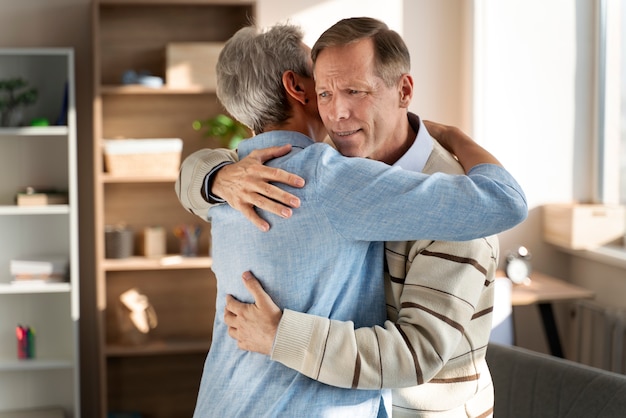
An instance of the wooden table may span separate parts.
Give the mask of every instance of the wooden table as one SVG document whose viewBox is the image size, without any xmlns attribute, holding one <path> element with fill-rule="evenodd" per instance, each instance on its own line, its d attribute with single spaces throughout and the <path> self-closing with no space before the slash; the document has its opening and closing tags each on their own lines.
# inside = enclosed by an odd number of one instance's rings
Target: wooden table
<svg viewBox="0 0 626 418">
<path fill-rule="evenodd" d="M 582 299 L 589 299 L 595 297 L 595 293 L 585 288 L 572 284 L 560 279 L 538 272 L 532 272 L 530 278 L 530 283 L 526 284 L 513 284 L 511 299 L 513 306 L 525 306 L 535 304 L 539 306 L 544 329 L 552 355 L 564 358 L 562 347 L 553 312 L 552 303 Z M 505 277 L 504 272 L 498 271 L 498 277 Z"/>
</svg>

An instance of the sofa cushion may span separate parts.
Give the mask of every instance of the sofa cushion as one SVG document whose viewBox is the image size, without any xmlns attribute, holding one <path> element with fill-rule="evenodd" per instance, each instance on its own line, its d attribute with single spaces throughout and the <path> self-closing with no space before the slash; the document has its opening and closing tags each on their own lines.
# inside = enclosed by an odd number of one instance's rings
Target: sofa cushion
<svg viewBox="0 0 626 418">
<path fill-rule="evenodd" d="M 626 418 L 626 376 L 587 366 L 581 364 L 517 347 L 490 343 L 487 352 L 487 360 L 494 383 L 495 396 L 494 417 L 499 418 L 524 418 L 535 417 L 539 418 L 580 417 Z"/>
</svg>

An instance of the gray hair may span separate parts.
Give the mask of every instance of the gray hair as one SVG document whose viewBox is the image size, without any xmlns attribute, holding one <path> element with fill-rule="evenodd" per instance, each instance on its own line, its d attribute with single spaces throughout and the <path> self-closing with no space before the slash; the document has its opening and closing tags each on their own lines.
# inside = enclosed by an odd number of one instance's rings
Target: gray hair
<svg viewBox="0 0 626 418">
<path fill-rule="evenodd" d="M 261 33 L 255 27 L 246 27 L 239 30 L 233 37 L 228 40 L 220 54 L 216 67 L 217 75 L 217 96 L 228 112 L 235 118 L 258 134 L 271 126 L 279 125 L 291 116 L 291 110 L 282 81 L 283 72 L 290 70 L 300 75 L 312 77 L 310 60 L 303 43 L 303 32 L 299 27 L 292 25 L 276 25 Z"/>
<path fill-rule="evenodd" d="M 326 47 L 344 46 L 370 37 L 374 43 L 375 69 L 377 75 L 382 78 L 386 85 L 390 87 L 394 85 L 402 75 L 410 72 L 410 56 L 407 46 L 399 34 L 391 29 L 382 21 L 367 17 L 342 19 L 324 32 L 313 46 L 311 53 L 312 59 L 315 64 L 318 56 Z"/>
</svg>

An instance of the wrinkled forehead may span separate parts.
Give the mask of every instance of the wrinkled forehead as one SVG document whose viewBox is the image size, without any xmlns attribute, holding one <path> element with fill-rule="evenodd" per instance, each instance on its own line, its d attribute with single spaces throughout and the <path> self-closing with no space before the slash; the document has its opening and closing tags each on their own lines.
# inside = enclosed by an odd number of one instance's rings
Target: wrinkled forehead
<svg viewBox="0 0 626 418">
<path fill-rule="evenodd" d="M 371 42 L 365 40 L 344 45 L 328 47 L 319 52 L 314 67 L 314 75 L 316 82 L 322 82 L 329 79 L 351 79 L 355 78 L 359 79 L 376 77 L 376 63 Z"/>
</svg>

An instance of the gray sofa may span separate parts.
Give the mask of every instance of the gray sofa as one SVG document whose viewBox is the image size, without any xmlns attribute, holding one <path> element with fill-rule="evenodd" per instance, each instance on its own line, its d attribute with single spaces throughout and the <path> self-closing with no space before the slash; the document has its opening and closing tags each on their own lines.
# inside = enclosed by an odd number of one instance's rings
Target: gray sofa
<svg viewBox="0 0 626 418">
<path fill-rule="evenodd" d="M 617 374 L 594 368 L 570 361 L 512 346 L 490 343 L 487 352 L 487 359 L 494 383 L 495 391 L 494 418 L 540 418 L 577 417 L 626 418 L 626 375 Z"/>
</svg>

